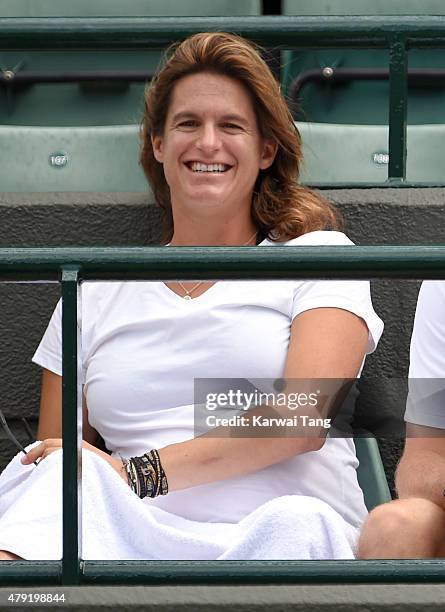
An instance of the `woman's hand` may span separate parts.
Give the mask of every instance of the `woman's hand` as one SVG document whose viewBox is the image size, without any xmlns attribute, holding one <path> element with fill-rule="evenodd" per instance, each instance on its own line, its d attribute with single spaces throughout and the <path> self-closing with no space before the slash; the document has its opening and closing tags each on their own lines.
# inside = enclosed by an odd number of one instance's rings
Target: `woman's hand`
<svg viewBox="0 0 445 612">
<path fill-rule="evenodd" d="M 62 447 L 62 439 L 58 438 L 45 440 L 26 453 L 28 454 L 21 459 L 21 463 L 25 465 L 31 464 L 38 459 L 42 460 L 52 453 L 61 449 Z M 91 444 L 85 441 L 83 441 L 82 447 L 100 456 L 104 460 L 120 475 L 123 480 L 127 483 L 127 477 L 121 460 L 113 458 L 106 453 L 100 450 Z"/>
</svg>

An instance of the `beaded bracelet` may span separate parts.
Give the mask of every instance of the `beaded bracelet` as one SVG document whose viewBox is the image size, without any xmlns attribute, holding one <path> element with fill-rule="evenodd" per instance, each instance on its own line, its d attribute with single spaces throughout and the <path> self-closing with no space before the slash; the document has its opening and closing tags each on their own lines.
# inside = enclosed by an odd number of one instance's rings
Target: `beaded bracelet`
<svg viewBox="0 0 445 612">
<path fill-rule="evenodd" d="M 154 449 L 139 457 L 133 457 L 128 460 L 123 460 L 123 465 L 126 473 L 129 486 L 137 496 L 141 498 L 149 497 L 153 498 L 159 495 L 166 495 L 168 492 L 168 482 L 164 471 L 162 467 L 158 451 Z"/>
</svg>

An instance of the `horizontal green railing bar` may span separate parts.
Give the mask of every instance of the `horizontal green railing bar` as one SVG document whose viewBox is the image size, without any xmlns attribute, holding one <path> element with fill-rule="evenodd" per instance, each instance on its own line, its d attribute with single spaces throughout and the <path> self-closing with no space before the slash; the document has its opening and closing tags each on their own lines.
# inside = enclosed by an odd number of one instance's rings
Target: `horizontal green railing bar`
<svg viewBox="0 0 445 612">
<path fill-rule="evenodd" d="M 373 46 L 387 47 L 389 39 L 395 34 L 402 36 L 413 46 L 436 46 L 441 47 L 445 45 L 445 16 L 350 16 L 346 17 L 330 16 L 256 16 L 250 17 L 132 17 L 96 18 L 0 18 L 0 45 L 9 49 L 38 48 L 69 48 L 82 46 L 82 48 L 106 48 L 133 47 L 158 48 L 196 32 L 222 30 L 235 32 L 262 43 L 287 48 L 346 46 L 366 47 Z"/>
<path fill-rule="evenodd" d="M 160 584 L 164 583 L 177 584 L 223 584 L 249 583 L 256 584 L 291 583 L 323 583 L 428 582 L 445 582 L 445 562 L 437 560 L 405 560 L 371 561 L 342 560 L 334 561 L 287 561 L 166 561 L 162 562 L 120 561 L 103 562 L 95 561 L 84 561 L 82 582 L 93 584 L 116 584 L 120 582 L 127 584 Z"/>
<path fill-rule="evenodd" d="M 445 562 L 441 560 L 374 560 L 367 561 L 349 560 L 327 561 L 286 561 L 85 561 L 81 563 L 80 583 L 97 585 L 124 584 L 235 584 L 322 583 L 431 583 L 445 582 Z M 62 561 L 6 561 L 0 565 L 0 586 L 29 585 L 62 585 Z"/>
<path fill-rule="evenodd" d="M 437 279 L 445 277 L 445 246 L 345 246 L 301 246 L 294 248 L 276 246 L 267 247 L 188 247 L 48 248 L 0 248 L 0 280 L 57 280 L 63 267 L 79 266 L 79 279 L 106 279 L 127 280 L 134 279 L 157 280 L 188 279 L 250 279 L 339 278 L 396 278 Z"/>
<path fill-rule="evenodd" d="M 0 564 L 0 586 L 17 585 L 52 585 L 61 583 L 62 575 L 62 561 L 21 561 L 2 561 Z"/>
<path fill-rule="evenodd" d="M 352 183 L 341 182 L 324 183 L 308 182 L 304 185 L 309 187 L 322 190 L 343 189 L 367 189 L 398 188 L 396 189 L 404 188 L 417 189 L 422 188 L 426 189 L 437 188 L 443 188 L 445 187 L 444 183 L 430 182 L 421 182 L 415 183 L 395 178 L 393 179 L 389 179 L 381 183 L 356 182 Z"/>
</svg>

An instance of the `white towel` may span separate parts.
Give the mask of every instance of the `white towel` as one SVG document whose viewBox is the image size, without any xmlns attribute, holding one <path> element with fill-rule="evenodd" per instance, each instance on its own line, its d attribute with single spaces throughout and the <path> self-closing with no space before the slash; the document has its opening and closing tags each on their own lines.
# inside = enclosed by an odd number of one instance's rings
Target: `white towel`
<svg viewBox="0 0 445 612">
<path fill-rule="evenodd" d="M 340 515 L 324 502 L 312 497 L 292 495 L 280 497 L 267 502 L 245 517 L 238 523 L 206 523 L 188 520 L 151 505 L 149 499 L 141 500 L 135 495 L 108 463 L 91 451 L 83 450 L 82 473 L 82 558 L 92 560 L 231 560 L 350 559 L 354 557 L 354 547 L 358 534 L 356 529 L 344 521 Z M 0 476 L 0 550 L 7 550 L 27 559 L 42 560 L 62 558 L 62 451 L 56 451 L 37 465 L 24 466 L 20 463 L 21 452 L 15 457 Z"/>
</svg>

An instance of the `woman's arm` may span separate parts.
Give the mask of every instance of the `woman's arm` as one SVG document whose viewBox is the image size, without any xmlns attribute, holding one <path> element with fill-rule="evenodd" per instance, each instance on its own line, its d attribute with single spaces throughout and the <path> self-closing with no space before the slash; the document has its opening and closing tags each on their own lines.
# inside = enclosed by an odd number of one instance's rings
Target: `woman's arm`
<svg viewBox="0 0 445 612">
<path fill-rule="evenodd" d="M 62 435 L 62 377 L 46 369 L 43 369 L 42 378 L 39 420 L 37 435 L 37 440 L 56 439 L 60 439 Z M 97 431 L 88 423 L 88 414 L 85 399 L 83 405 L 83 439 L 91 444 L 95 444 L 97 437 Z"/>
<path fill-rule="evenodd" d="M 189 441 L 167 446 L 158 451 L 166 474 L 170 491 L 182 489 L 253 472 L 303 453 L 320 449 L 324 443 L 324 438 L 309 437 L 273 438 L 250 438 L 208 437 L 202 436 Z M 295 378 L 355 378 L 363 362 L 368 336 L 368 328 L 362 319 L 347 311 L 335 308 L 317 308 L 303 313 L 296 317 L 292 325 L 290 342 L 284 375 L 286 379 Z"/>
<path fill-rule="evenodd" d="M 168 480 L 169 492 L 250 473 L 306 452 L 319 450 L 324 444 L 324 437 L 306 436 L 292 437 L 248 438 L 230 437 L 230 427 L 220 427 L 221 437 L 202 436 L 185 442 L 169 445 L 159 450 L 160 459 Z M 318 379 L 329 378 L 348 379 L 355 378 L 363 362 L 368 336 L 368 328 L 361 318 L 345 310 L 334 308 L 317 308 L 298 315 L 292 324 L 290 341 L 284 374 L 285 379 Z M 49 439 L 31 451 L 22 459 L 22 463 L 30 463 L 60 448 L 60 440 Z M 86 443 L 87 448 L 101 455 L 126 480 L 121 461 L 111 457 Z M 47 421 L 46 414 L 49 404 L 42 410 L 42 432 Z M 46 393 L 50 393 L 49 381 Z"/>
</svg>

